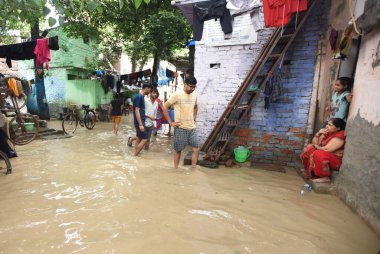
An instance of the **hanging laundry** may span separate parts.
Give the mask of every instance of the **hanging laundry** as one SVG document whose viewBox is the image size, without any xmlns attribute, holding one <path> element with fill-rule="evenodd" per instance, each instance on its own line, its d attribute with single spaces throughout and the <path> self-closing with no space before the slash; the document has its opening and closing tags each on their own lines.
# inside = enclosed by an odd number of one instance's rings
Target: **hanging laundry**
<svg viewBox="0 0 380 254">
<path fill-rule="evenodd" d="M 113 75 L 106 75 L 105 78 L 105 82 L 106 86 L 112 89 L 114 88 L 114 84 L 115 80 Z"/>
<path fill-rule="evenodd" d="M 30 41 L 32 42 L 27 42 L 0 46 L 0 58 L 6 58 L 6 62 L 9 68 L 12 68 L 12 64 L 11 60 L 28 60 L 35 59 L 36 55 L 34 54 L 34 50 L 36 46 L 36 41 Z"/>
<path fill-rule="evenodd" d="M 264 108 L 268 110 L 270 103 L 277 102 L 277 101 L 282 94 L 283 89 L 282 84 L 281 73 L 281 69 L 277 67 L 274 73 L 269 79 L 265 87 L 264 91 L 265 99 L 264 98 L 265 103 Z"/>
<path fill-rule="evenodd" d="M 51 59 L 50 50 L 48 45 L 49 41 L 48 38 L 44 38 L 42 39 L 37 39 L 37 42 L 34 52 L 36 56 L 36 64 L 38 68 L 42 68 L 43 67 L 43 63 L 46 63 L 46 69 L 49 69 L 49 63 Z"/>
<path fill-rule="evenodd" d="M 141 79 L 145 76 L 144 75 L 143 71 L 140 71 L 136 74 L 138 75 L 138 79 L 143 80 Z"/>
<path fill-rule="evenodd" d="M 133 80 L 137 81 L 138 77 L 138 73 L 136 71 L 135 73 L 131 73 L 130 76 L 130 82 L 133 82 Z"/>
<path fill-rule="evenodd" d="M 226 0 L 212 0 L 210 1 L 201 2 L 193 4 L 193 39 L 197 41 L 201 40 L 203 31 L 204 21 L 215 19 L 220 19 L 220 24 L 224 33 L 229 35 L 233 30 L 232 25 L 232 21 L 230 11 L 226 7 Z"/>
<path fill-rule="evenodd" d="M 332 28 L 330 32 L 329 41 L 331 48 L 333 51 L 338 47 L 336 47 L 338 36 L 338 31 L 336 29 Z"/>
<path fill-rule="evenodd" d="M 19 94 L 19 97 L 21 97 L 25 95 L 22 82 L 18 80 L 16 80 L 17 89 Z"/>
<path fill-rule="evenodd" d="M 254 30 L 257 32 L 264 29 L 265 28 L 264 21 L 264 16 L 263 9 L 264 8 L 260 7 L 255 9 L 250 13 L 251 19 L 251 20 Z"/>
<path fill-rule="evenodd" d="M 14 96 L 19 97 L 19 92 L 17 86 L 16 80 L 13 78 L 9 78 L 8 81 L 8 86 L 10 91 Z"/>
<path fill-rule="evenodd" d="M 121 85 L 121 81 L 117 81 L 116 86 L 116 93 L 119 94 L 120 93 Z"/>
<path fill-rule="evenodd" d="M 54 36 L 47 39 L 49 40 L 48 45 L 50 50 L 59 50 L 58 36 Z"/>
<path fill-rule="evenodd" d="M 146 69 L 148 70 L 144 70 L 143 73 L 144 77 L 146 78 L 150 77 L 152 73 L 151 70 L 152 69 Z"/>
<path fill-rule="evenodd" d="M 292 13 L 302 12 L 307 10 L 307 0 L 263 0 L 264 21 L 266 27 L 278 27 L 283 26 L 289 23 Z"/>
<path fill-rule="evenodd" d="M 129 82 L 129 75 L 127 74 L 123 74 L 125 75 L 120 75 L 120 80 L 125 82 L 124 83 L 124 84 L 128 84 Z"/>
<path fill-rule="evenodd" d="M 333 58 L 336 59 L 342 59 L 342 60 L 346 59 L 350 52 L 353 36 L 355 31 L 354 30 L 354 26 L 350 23 L 345 29 L 344 31 L 340 31 L 338 32 L 337 43 L 336 47 L 333 53 Z"/>
<path fill-rule="evenodd" d="M 307 0 L 291 0 L 287 2 L 290 4 L 290 12 L 293 13 L 301 12 L 306 11 L 308 6 L 307 5 Z"/>
<path fill-rule="evenodd" d="M 166 77 L 170 79 L 171 80 L 175 79 L 174 78 L 174 72 L 169 69 L 166 69 Z"/>
<path fill-rule="evenodd" d="M 231 17 L 232 16 L 238 16 L 243 14 L 248 13 L 262 6 L 261 0 L 226 0 L 227 2 L 226 8 L 230 10 Z"/>
</svg>

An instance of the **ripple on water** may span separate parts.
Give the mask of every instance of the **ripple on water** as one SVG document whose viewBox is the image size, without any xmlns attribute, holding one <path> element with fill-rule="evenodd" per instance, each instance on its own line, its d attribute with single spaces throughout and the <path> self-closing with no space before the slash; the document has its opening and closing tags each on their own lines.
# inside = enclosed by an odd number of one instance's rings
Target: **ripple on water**
<svg viewBox="0 0 380 254">
<path fill-rule="evenodd" d="M 189 213 L 194 214 L 204 215 L 210 217 L 208 218 L 217 219 L 232 219 L 232 214 L 231 216 L 228 212 L 221 210 L 190 210 Z"/>
</svg>

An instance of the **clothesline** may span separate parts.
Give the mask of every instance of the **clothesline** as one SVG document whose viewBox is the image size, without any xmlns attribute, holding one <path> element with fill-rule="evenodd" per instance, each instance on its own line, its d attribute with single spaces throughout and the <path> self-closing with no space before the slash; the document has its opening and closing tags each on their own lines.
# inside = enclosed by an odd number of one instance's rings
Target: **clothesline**
<svg viewBox="0 0 380 254">
<path fill-rule="evenodd" d="M 11 60 L 29 60 L 36 59 L 37 68 L 41 68 L 43 65 L 43 63 L 46 63 L 46 68 L 49 69 L 49 62 L 51 59 L 50 50 L 59 50 L 58 36 L 53 36 L 55 37 L 37 39 L 36 41 L 32 41 L 20 43 L 5 45 L 0 46 L 0 58 L 6 58 L 6 62 L 9 68 L 11 68 L 12 64 Z"/>
</svg>

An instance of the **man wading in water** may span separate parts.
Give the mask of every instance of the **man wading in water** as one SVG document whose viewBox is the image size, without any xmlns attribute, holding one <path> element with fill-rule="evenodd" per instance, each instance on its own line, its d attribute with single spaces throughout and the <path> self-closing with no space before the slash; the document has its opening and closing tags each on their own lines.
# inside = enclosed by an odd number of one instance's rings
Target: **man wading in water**
<svg viewBox="0 0 380 254">
<path fill-rule="evenodd" d="M 197 82 L 194 76 L 189 76 L 185 78 L 184 86 L 184 90 L 175 92 L 163 106 L 163 112 L 165 117 L 170 125 L 170 126 L 174 127 L 173 146 L 175 151 L 174 158 L 174 168 L 177 169 L 178 167 L 181 155 L 181 151 L 189 144 L 192 148 L 193 153 L 192 156 L 192 168 L 196 167 L 199 151 L 199 145 L 195 123 L 198 109 L 197 104 L 197 96 L 194 92 Z M 175 121 L 172 121 L 169 115 L 168 110 L 173 104 Z"/>
</svg>

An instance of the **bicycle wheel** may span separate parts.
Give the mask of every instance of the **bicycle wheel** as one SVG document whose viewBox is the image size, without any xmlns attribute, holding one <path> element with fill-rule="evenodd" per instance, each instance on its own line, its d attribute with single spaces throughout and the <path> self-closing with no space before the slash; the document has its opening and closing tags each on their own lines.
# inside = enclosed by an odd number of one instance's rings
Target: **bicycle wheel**
<svg viewBox="0 0 380 254">
<path fill-rule="evenodd" d="M 17 145 L 24 145 L 29 143 L 35 139 L 38 133 L 39 128 L 38 124 L 38 120 L 33 116 L 34 115 L 21 113 L 12 118 L 12 119 L 9 124 L 9 137 L 12 142 Z"/>
<path fill-rule="evenodd" d="M 8 97 L 9 93 L 7 79 L 3 78 L 0 78 L 0 100 L 1 106 L 3 106 L 6 98 Z"/>
<path fill-rule="evenodd" d="M 76 115 L 71 112 L 69 112 L 63 116 L 62 124 L 62 128 L 65 134 L 73 134 L 77 128 L 78 123 L 78 119 L 77 119 Z"/>
<path fill-rule="evenodd" d="M 9 159 L 7 155 L 2 151 L 0 151 L 0 169 L 5 168 L 7 169 L 6 174 L 11 174 L 12 172 L 12 167 Z"/>
<path fill-rule="evenodd" d="M 84 122 L 87 129 L 93 129 L 95 125 L 96 121 L 96 115 L 94 111 L 92 110 L 88 110 L 90 111 L 87 111 L 85 116 L 84 117 Z"/>
</svg>

